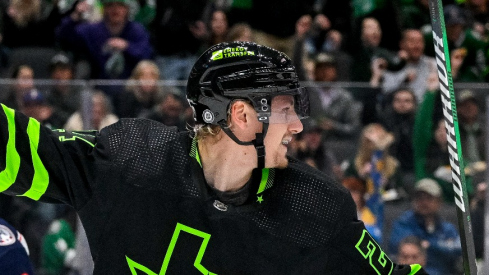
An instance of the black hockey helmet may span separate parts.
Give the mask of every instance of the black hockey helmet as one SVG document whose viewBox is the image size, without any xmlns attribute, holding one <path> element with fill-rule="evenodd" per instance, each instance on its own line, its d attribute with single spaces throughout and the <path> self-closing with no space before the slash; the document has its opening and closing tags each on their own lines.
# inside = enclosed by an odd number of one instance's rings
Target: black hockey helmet
<svg viewBox="0 0 489 275">
<path fill-rule="evenodd" d="M 309 102 L 307 90 L 300 86 L 295 68 L 289 58 L 283 53 L 268 47 L 251 42 L 224 42 L 211 47 L 202 54 L 193 67 L 187 83 L 187 98 L 193 110 L 196 124 L 209 124 L 218 125 L 232 140 L 241 145 L 253 145 L 257 151 L 258 163 L 258 169 L 265 168 L 265 152 L 264 139 L 269 123 L 287 123 L 293 120 L 304 118 L 309 115 Z M 258 120 L 264 123 L 262 133 L 256 133 L 256 137 L 253 141 L 245 142 L 239 140 L 227 126 L 227 113 L 232 101 L 237 99 L 241 99 L 251 102 L 258 115 Z M 271 106 L 273 98 L 279 95 L 290 95 L 294 97 L 294 105 L 295 113 L 290 115 L 281 113 L 273 114 Z"/>
<path fill-rule="evenodd" d="M 227 118 L 227 112 L 231 102 L 236 99 L 244 99 L 251 102 L 258 115 L 260 121 L 266 123 L 273 123 L 270 119 L 272 97 L 279 95 L 293 95 L 295 99 L 294 106 L 299 119 L 307 117 L 309 113 L 309 103 L 308 94 L 305 88 L 300 87 L 297 74 L 291 60 L 283 53 L 268 47 L 249 42 L 236 41 L 220 43 L 211 47 L 201 55 L 193 67 L 187 83 L 187 98 L 194 111 L 194 119 L 196 123 L 221 125 Z"/>
</svg>

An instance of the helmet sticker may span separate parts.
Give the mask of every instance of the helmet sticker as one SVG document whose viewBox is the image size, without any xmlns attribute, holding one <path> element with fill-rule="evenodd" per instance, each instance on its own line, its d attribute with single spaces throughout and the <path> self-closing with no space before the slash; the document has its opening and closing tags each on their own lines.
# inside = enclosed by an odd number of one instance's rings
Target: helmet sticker
<svg viewBox="0 0 489 275">
<path fill-rule="evenodd" d="M 218 60 L 226 58 L 237 57 L 244 56 L 255 55 L 255 51 L 247 51 L 247 47 L 238 47 L 240 46 L 232 48 L 227 48 L 213 52 L 211 58 L 213 61 Z"/>
<path fill-rule="evenodd" d="M 203 111 L 202 116 L 205 123 L 212 123 L 214 120 L 214 114 L 208 109 L 207 109 Z"/>
<path fill-rule="evenodd" d="M 16 240 L 15 236 L 11 230 L 7 227 L 3 225 L 0 225 L 0 246 L 5 246 L 13 244 Z"/>
</svg>

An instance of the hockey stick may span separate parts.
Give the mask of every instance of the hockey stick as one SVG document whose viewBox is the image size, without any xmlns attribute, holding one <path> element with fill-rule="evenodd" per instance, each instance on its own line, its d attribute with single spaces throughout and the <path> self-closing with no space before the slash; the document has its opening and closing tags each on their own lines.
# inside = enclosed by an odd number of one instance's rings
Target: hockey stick
<svg viewBox="0 0 489 275">
<path fill-rule="evenodd" d="M 452 182 L 455 195 L 454 196 L 457 211 L 458 225 L 460 233 L 463 259 L 464 275 L 476 275 L 477 271 L 469 205 L 465 176 L 463 156 L 462 154 L 458 121 L 456 110 L 456 103 L 454 94 L 449 51 L 447 41 L 442 0 L 429 0 L 429 6 L 431 21 L 434 46 L 436 57 L 443 109 L 447 134 L 448 148 L 452 174 Z"/>
</svg>

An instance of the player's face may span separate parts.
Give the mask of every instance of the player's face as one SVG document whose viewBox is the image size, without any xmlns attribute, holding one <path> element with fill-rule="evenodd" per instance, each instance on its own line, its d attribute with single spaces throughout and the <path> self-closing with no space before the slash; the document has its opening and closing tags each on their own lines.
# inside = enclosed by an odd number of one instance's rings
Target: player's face
<svg viewBox="0 0 489 275">
<path fill-rule="evenodd" d="M 288 146 L 292 139 L 292 135 L 300 132 L 303 130 L 303 126 L 296 113 L 294 107 L 294 97 L 289 95 L 281 95 L 273 98 L 271 106 L 272 112 L 270 119 L 271 122 L 268 129 L 264 142 L 266 150 L 266 167 L 283 168 L 287 167 L 288 163 L 286 156 Z"/>
</svg>

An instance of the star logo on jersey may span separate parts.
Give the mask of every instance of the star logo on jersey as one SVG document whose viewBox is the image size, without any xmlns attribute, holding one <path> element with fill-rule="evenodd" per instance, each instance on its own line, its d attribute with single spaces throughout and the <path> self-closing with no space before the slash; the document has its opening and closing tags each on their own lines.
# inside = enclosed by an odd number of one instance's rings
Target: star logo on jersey
<svg viewBox="0 0 489 275">
<path fill-rule="evenodd" d="M 262 196 L 257 196 L 257 202 L 259 202 L 261 204 L 264 200 L 263 201 L 263 196 L 261 195 Z"/>
</svg>

